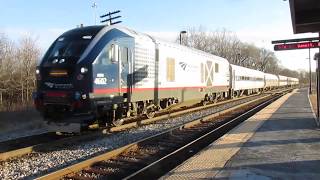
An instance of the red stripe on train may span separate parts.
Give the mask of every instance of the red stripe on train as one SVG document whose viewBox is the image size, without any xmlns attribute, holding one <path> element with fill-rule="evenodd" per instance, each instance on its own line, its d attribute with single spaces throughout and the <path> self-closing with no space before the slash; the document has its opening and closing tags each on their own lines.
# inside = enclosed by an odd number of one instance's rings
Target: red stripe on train
<svg viewBox="0 0 320 180">
<path fill-rule="evenodd" d="M 66 97 L 68 95 L 67 92 L 55 91 L 51 91 L 49 92 L 45 92 L 45 96 L 50 97 Z"/>
<path fill-rule="evenodd" d="M 95 90 L 94 88 L 94 93 L 98 94 L 113 93 L 118 93 L 119 91 L 119 89 L 117 88 L 96 88 Z M 165 87 L 157 88 L 158 91 L 159 90 L 167 90 L 188 89 L 196 89 L 207 88 L 209 87 L 204 86 L 200 86 L 198 87 Z M 148 91 L 152 91 L 156 90 L 156 88 L 133 88 L 132 91 L 135 92 Z M 127 92 L 128 89 L 126 88 L 121 88 L 121 92 Z M 229 86 L 213 86 L 216 87 L 225 87 L 227 88 Z"/>
</svg>

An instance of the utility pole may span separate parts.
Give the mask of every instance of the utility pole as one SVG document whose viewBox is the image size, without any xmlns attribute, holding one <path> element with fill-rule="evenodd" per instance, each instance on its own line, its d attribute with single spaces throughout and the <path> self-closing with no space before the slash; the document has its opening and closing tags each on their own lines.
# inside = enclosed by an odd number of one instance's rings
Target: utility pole
<svg viewBox="0 0 320 180">
<path fill-rule="evenodd" d="M 93 8 L 94 14 L 95 26 L 97 23 L 97 12 L 96 11 L 97 7 L 97 3 L 95 2 L 94 1 L 91 7 Z"/>
<path fill-rule="evenodd" d="M 312 79 L 311 72 L 311 62 L 310 51 L 310 47 L 309 49 L 309 94 L 312 94 L 312 80 L 311 77 Z"/>
</svg>

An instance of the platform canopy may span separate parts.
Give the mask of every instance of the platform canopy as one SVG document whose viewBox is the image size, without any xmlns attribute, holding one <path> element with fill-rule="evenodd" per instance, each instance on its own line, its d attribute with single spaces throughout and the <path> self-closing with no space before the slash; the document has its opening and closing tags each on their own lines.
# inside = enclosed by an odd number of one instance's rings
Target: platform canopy
<svg viewBox="0 0 320 180">
<path fill-rule="evenodd" d="M 316 32 L 320 32 L 320 0 L 289 0 L 290 4 L 291 17 L 292 19 L 293 30 L 295 34 L 299 33 Z"/>
</svg>

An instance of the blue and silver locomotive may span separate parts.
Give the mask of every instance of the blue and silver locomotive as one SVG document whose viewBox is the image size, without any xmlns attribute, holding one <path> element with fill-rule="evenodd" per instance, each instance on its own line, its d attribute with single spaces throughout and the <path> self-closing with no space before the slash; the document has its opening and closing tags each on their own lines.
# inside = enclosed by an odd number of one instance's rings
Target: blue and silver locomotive
<svg viewBox="0 0 320 180">
<path fill-rule="evenodd" d="M 36 107 L 48 120 L 52 120 L 52 116 L 61 115 L 67 118 L 71 123 L 84 123 L 89 124 L 96 120 L 97 115 L 110 117 L 115 120 L 115 114 L 120 114 L 110 109 L 119 111 L 118 105 L 124 106 L 125 99 L 128 99 L 127 88 L 129 88 L 128 83 L 131 62 L 133 47 L 133 38 L 115 28 L 107 28 L 104 26 L 91 26 L 74 29 L 67 32 L 58 37 L 45 54 L 36 71 L 37 87 L 37 92 L 33 94 Z M 81 117 L 81 119 L 73 117 Z M 62 118 L 64 122 L 66 118 Z"/>
</svg>

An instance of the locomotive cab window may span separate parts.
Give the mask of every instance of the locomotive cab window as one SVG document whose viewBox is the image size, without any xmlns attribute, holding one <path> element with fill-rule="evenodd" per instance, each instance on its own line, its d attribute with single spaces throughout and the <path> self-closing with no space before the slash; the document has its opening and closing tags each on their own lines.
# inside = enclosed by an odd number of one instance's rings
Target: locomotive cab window
<svg viewBox="0 0 320 180">
<path fill-rule="evenodd" d="M 114 63 L 118 62 L 119 58 L 119 53 L 120 55 L 119 50 L 119 46 L 115 44 L 112 44 L 109 51 L 109 55 L 112 63 Z"/>
<path fill-rule="evenodd" d="M 109 62 L 109 58 L 108 57 L 109 55 L 107 50 L 103 50 L 99 56 L 98 59 L 99 63 L 104 64 L 102 65 L 106 65 L 111 64 Z"/>
<path fill-rule="evenodd" d="M 120 54 L 122 63 L 124 64 L 128 64 L 129 55 L 129 51 L 127 47 L 121 47 Z"/>
<path fill-rule="evenodd" d="M 109 45 L 107 45 L 100 53 L 98 56 L 98 57 L 94 63 L 95 64 L 101 64 L 105 65 L 114 64 L 118 62 L 121 58 L 122 63 L 124 64 L 128 64 L 129 54 L 129 49 L 126 47 L 121 47 L 117 45 L 113 44 Z"/>
<path fill-rule="evenodd" d="M 108 44 L 110 45 L 105 46 L 98 56 L 97 58 L 94 62 L 94 64 L 98 64 L 107 65 L 112 64 L 115 56 L 114 53 L 114 47 L 113 43 L 112 45 Z"/>
</svg>

